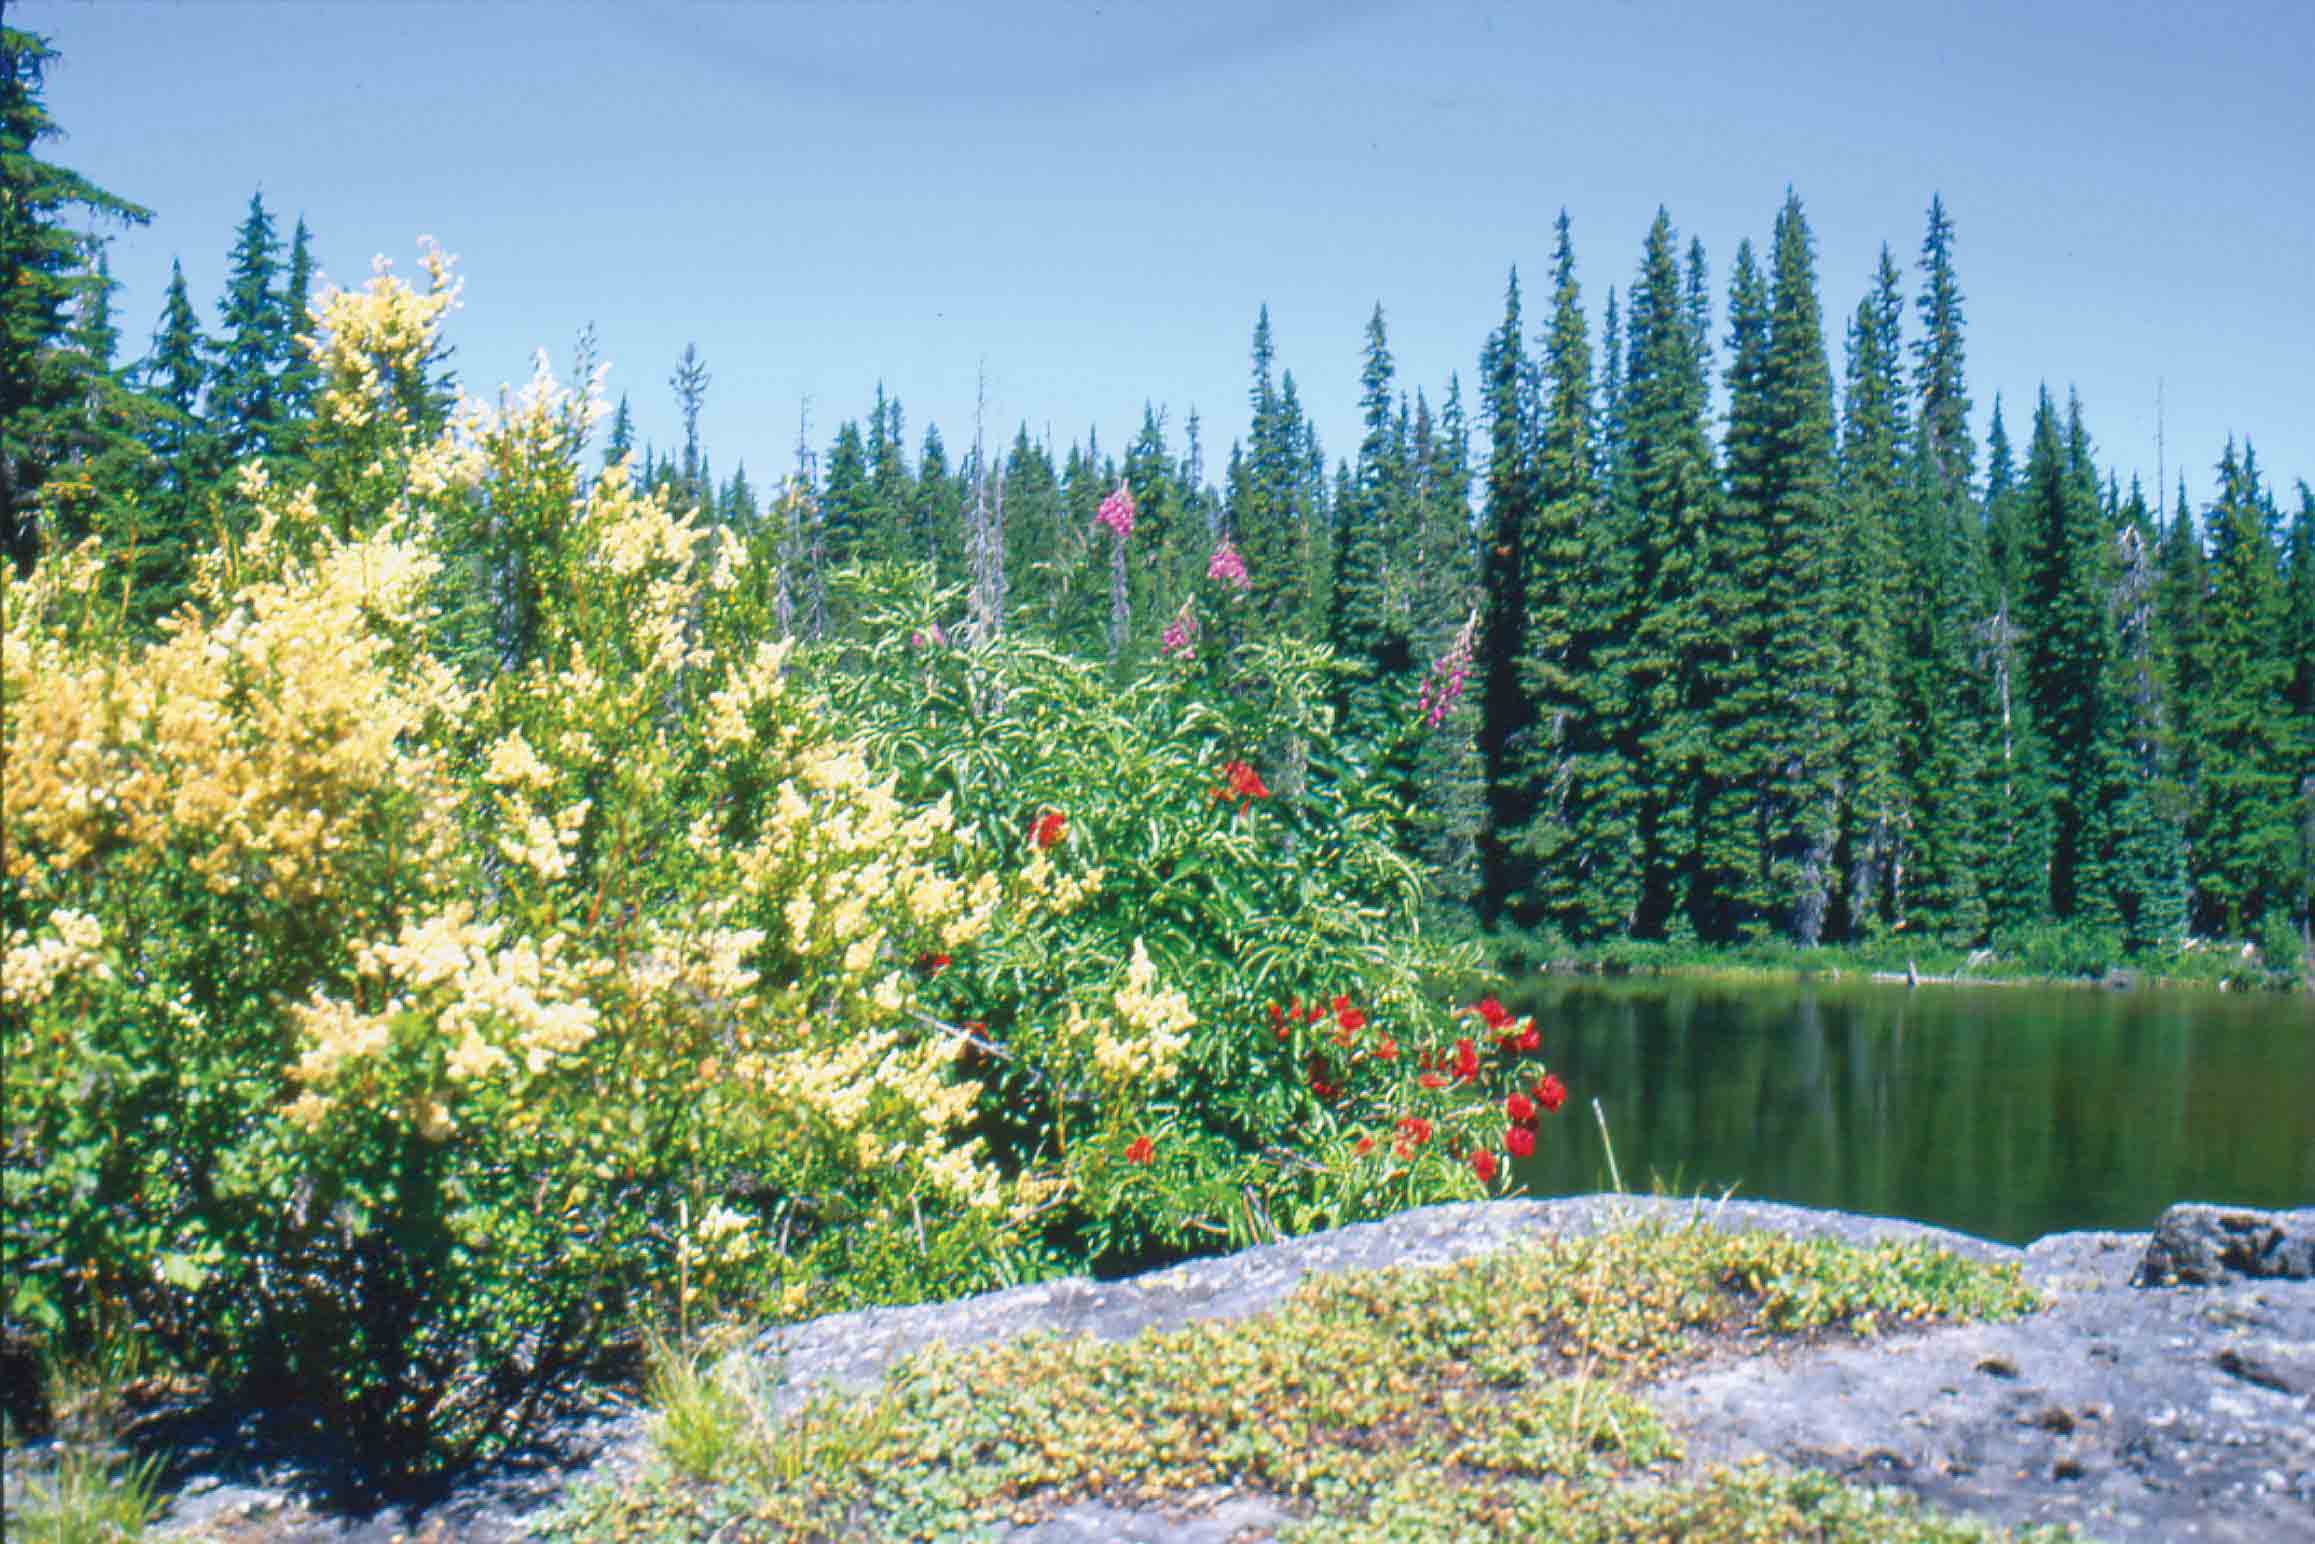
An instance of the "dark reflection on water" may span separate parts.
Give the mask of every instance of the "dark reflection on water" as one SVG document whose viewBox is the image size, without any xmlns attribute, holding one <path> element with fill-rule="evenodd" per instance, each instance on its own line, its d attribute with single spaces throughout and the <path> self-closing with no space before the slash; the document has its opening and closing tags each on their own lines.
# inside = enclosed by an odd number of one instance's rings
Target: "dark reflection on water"
<svg viewBox="0 0 2315 1544">
<path fill-rule="evenodd" d="M 2315 1007 L 2304 997 L 2193 991 L 1688 983 L 1537 980 L 1524 985 L 1516 1003 L 1544 1028 L 1544 1054 L 1572 1095 L 1519 1173 L 1533 1195 L 1605 1189 L 1608 1170 L 1590 1100 L 1601 1100 L 1626 1187 L 1741 1196 L 1924 1220 L 2012 1243 L 2067 1229 L 2145 1229 L 2169 1202 L 2194 1198 L 2262 1206 L 2315 1205 Z"/>
</svg>

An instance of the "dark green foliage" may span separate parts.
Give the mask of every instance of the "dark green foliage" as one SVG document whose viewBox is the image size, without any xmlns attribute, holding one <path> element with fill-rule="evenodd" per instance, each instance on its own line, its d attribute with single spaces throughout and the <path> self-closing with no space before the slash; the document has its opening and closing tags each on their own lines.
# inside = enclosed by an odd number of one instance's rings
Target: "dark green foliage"
<svg viewBox="0 0 2315 1544">
<path fill-rule="evenodd" d="M 1472 683 L 1480 698 L 1480 748 L 1488 789 L 1488 817 L 1481 845 L 1482 877 L 1477 916 L 1482 926 L 1495 925 L 1523 878 L 1512 839 L 1528 818 L 1517 765 L 1532 710 L 1521 689 L 1518 670 L 1525 622 L 1528 530 L 1535 502 L 1535 476 L 1530 442 L 1535 411 L 1530 370 L 1525 348 L 1516 270 L 1508 282 L 1503 323 L 1490 338 L 1480 364 L 1482 399 L 1490 445 L 1482 510 L 1481 623 Z"/>
<path fill-rule="evenodd" d="M 1911 431 L 1900 349 L 1903 304 L 1899 272 L 1884 246 L 1871 289 L 1850 323 L 1840 474 L 1840 535 L 1836 550 L 1836 579 L 1840 600 L 1831 620 L 1838 658 L 1839 720 L 1843 728 L 1839 909 L 1833 932 L 1855 938 L 1875 933 L 1888 922 L 1891 862 L 1906 812 L 1900 777 L 1896 613 L 1903 568 L 1899 540 Z"/>
<path fill-rule="evenodd" d="M 2219 499 L 2210 512 L 2210 603 L 2203 643 L 2207 687 L 2198 725 L 2202 757 L 2189 834 L 2194 849 L 2198 928 L 2235 938 L 2252 934 L 2271 908 L 2287 913 L 2304 907 L 2303 893 L 2294 894 L 2296 737 L 2290 702 L 2292 660 L 2275 645 L 2289 610 L 2275 538 L 2276 517 L 2248 445 L 2239 456 L 2231 441 L 2219 466 Z"/>
<path fill-rule="evenodd" d="M 1619 491 L 1629 509 L 1617 517 L 1633 534 L 1621 670 L 1626 687 L 1617 747 L 1636 767 L 1635 831 L 1641 871 L 1632 929 L 1642 937 L 1691 935 L 1698 892 L 1700 804 L 1710 774 L 1713 673 L 1722 653 L 1705 599 L 1719 495 L 1706 423 L 1707 392 L 1681 288 L 1669 215 L 1660 210 L 1646 240 L 1640 275 L 1628 298 L 1628 361 L 1623 381 Z"/>
<path fill-rule="evenodd" d="M 1412 470 L 1407 453 L 1405 419 L 1395 412 L 1394 372 L 1382 310 L 1378 303 L 1367 325 L 1361 401 L 1363 431 L 1357 467 L 1336 503 L 1335 545 L 1328 639 L 1350 670 L 1338 701 L 1339 731 L 1349 744 L 1373 752 L 1390 735 L 1411 692 L 1415 667 L 1408 576 L 1399 558 L 1411 543 L 1414 521 Z"/>
<path fill-rule="evenodd" d="M 2029 884 L 2041 884 L 2035 838 L 2040 786 L 2030 775 L 2032 748 L 2017 746 L 2019 690 L 2006 665 L 2014 626 L 1986 603 L 1982 519 L 1970 498 L 1961 296 L 1951 259 L 1952 230 L 1940 200 L 1933 200 L 1920 263 L 1926 281 L 1916 304 L 1923 334 L 1913 343 L 1915 428 L 1904 529 L 1905 583 L 1913 600 L 1900 631 L 1900 760 L 1911 817 L 1899 854 L 1903 878 L 1894 900 L 1899 925 L 1932 937 L 1966 942 L 1982 937 L 1988 921 L 1989 858 L 2025 864 Z M 2006 752 L 1995 749 L 2005 731 L 2014 737 Z"/>
<path fill-rule="evenodd" d="M 2025 656 L 2028 700 L 2045 741 L 2050 763 L 2053 823 L 2050 910 L 2063 920 L 2083 908 L 2083 919 L 2099 927 L 2115 921 L 2102 889 L 2099 854 L 2109 839 L 2106 801 L 2101 798 L 2103 743 L 2113 734 L 2112 637 L 2107 604 L 2116 582 L 2113 548 L 2102 516 L 2078 400 L 2070 401 L 2062 440 L 2055 409 L 2045 389 L 2038 403 L 2025 474 L 2027 541 L 2023 604 L 2028 636 Z"/>
<path fill-rule="evenodd" d="M 1517 843 L 1530 877 L 1520 920 L 1578 938 L 1616 931 L 1628 922 L 1634 898 L 1628 859 L 1635 795 L 1630 766 L 1613 738 L 1619 694 L 1612 620 L 1622 611 L 1616 529 L 1610 525 L 1600 476 L 1591 348 L 1581 304 L 1567 215 L 1562 211 L 1556 226 L 1552 315 L 1544 336 L 1534 525 L 1529 552 L 1519 684 L 1530 705 L 1532 723 L 1519 762 L 1526 822 Z"/>
<path fill-rule="evenodd" d="M 218 306 L 219 326 L 210 391 L 210 415 L 227 462 L 236 462 L 270 453 L 282 414 L 279 374 L 292 330 L 281 280 L 282 245 L 261 194 L 254 194 L 229 259 L 228 286 Z"/>
<path fill-rule="evenodd" d="M 97 280 L 93 260 L 102 240 L 71 228 L 81 217 L 145 224 L 151 213 L 38 156 L 38 143 L 59 134 L 42 101 L 45 71 L 57 57 L 44 38 L 9 27 L 0 29 L 0 255 L 0 545 L 21 570 L 30 569 L 43 543 L 42 508 L 91 504 L 95 490 L 86 477 L 65 475 L 88 458 L 91 430 L 110 438 L 122 431 L 89 410 L 108 397 L 109 360 L 96 358 L 65 335 L 75 317 L 75 303 Z M 67 523 L 87 523 L 84 516 L 67 515 Z"/>
</svg>

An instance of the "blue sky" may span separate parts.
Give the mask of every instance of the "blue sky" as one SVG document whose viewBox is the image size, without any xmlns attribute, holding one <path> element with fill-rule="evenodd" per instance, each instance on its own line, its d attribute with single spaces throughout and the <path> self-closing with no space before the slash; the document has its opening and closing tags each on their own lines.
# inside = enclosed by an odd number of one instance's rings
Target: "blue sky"
<svg viewBox="0 0 2315 1544">
<path fill-rule="evenodd" d="M 2315 463 L 2315 5 L 2058 0 L 2033 5 L 1371 4 L 1350 0 L 1017 1 L 769 0 L 754 4 L 422 3 L 15 0 L 10 23 L 49 34 L 62 54 L 48 102 L 69 136 L 48 153 L 158 213 L 112 247 L 126 349 L 142 351 L 175 255 L 210 320 L 234 229 L 256 188 L 287 225 L 303 213 L 328 276 L 356 285 L 377 252 L 409 272 L 421 232 L 459 256 L 467 300 L 451 331 L 470 390 L 524 378 L 535 346 L 562 359 L 590 320 L 645 433 L 665 447 L 679 433 L 667 377 L 686 340 L 697 342 L 713 375 L 702 430 L 721 473 L 743 458 L 760 486 L 786 468 L 806 398 L 820 444 L 884 382 L 904 403 L 911 447 L 934 421 L 954 452 L 970 439 L 977 371 L 986 363 L 993 435 L 1023 421 L 1065 443 L 1091 425 L 1120 450 L 1148 401 L 1203 417 L 1212 474 L 1245 427 L 1248 333 L 1262 301 L 1331 459 L 1355 452 L 1360 331 L 1380 299 L 1405 385 L 1467 381 L 1516 262 L 1540 322 L 1555 214 L 1569 210 L 1589 307 L 1628 282 L 1656 205 L 1705 243 L 1720 300 L 1738 238 L 1762 245 L 1788 183 L 1807 205 L 1834 347 L 1885 241 L 1910 268 L 1933 190 L 1955 218 L 1977 433 L 1998 391 L 2021 441 L 2038 383 L 2080 390 L 2101 461 L 2155 483 L 2157 381 L 2167 408 L 2168 467 L 2203 501 L 2225 436 L 2248 436 L 2285 494 Z"/>
</svg>

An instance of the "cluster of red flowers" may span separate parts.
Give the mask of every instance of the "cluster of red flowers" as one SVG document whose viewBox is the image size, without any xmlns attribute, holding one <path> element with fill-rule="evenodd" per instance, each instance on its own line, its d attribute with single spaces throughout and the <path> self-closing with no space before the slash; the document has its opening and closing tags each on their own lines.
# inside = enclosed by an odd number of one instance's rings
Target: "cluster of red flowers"
<svg viewBox="0 0 2315 1544">
<path fill-rule="evenodd" d="M 1125 1150 L 1124 1157 L 1128 1163 L 1139 1166 L 1149 1164 L 1154 1159 L 1154 1143 L 1146 1135 L 1136 1138 Z"/>
<path fill-rule="evenodd" d="M 1416 1148 L 1429 1141 L 1432 1135 L 1432 1124 L 1425 1118 L 1413 1116 L 1406 1116 L 1399 1119 L 1396 1127 L 1398 1134 L 1394 1144 L 1394 1151 L 1401 1159 L 1412 1159 Z"/>
<path fill-rule="evenodd" d="M 1033 820 L 1030 833 L 1033 844 L 1040 850 L 1048 850 L 1067 839 L 1067 818 L 1062 812 L 1048 809 L 1039 812 Z"/>
<path fill-rule="evenodd" d="M 1464 1011 L 1480 1017 L 1501 1050 L 1508 1054 L 1531 1054 L 1540 1048 L 1540 1033 L 1530 1018 L 1514 1018 L 1495 996 L 1489 995 Z"/>
<path fill-rule="evenodd" d="M 1247 762 L 1234 760 L 1226 763 L 1222 770 L 1227 784 L 1211 790 L 1211 797 L 1217 801 L 1226 802 L 1232 799 L 1239 800 L 1239 813 L 1243 815 L 1253 800 L 1271 798 L 1271 793 L 1256 770 Z"/>
</svg>

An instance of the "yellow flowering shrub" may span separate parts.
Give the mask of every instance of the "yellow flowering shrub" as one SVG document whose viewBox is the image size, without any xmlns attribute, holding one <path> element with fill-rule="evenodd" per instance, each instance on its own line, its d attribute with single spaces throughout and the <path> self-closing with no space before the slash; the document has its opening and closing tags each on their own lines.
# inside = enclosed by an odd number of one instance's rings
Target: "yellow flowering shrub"
<svg viewBox="0 0 2315 1544">
<path fill-rule="evenodd" d="M 438 257 L 421 292 L 386 274 L 320 303 L 311 348 L 324 373 L 311 484 L 286 488 L 255 463 L 238 476 L 237 540 L 205 565 L 194 605 L 146 644 L 102 628 L 75 601 L 107 556 L 90 548 L 6 585 L 5 1023 L 11 1334 L 69 1339 L 109 1301 L 126 1300 L 169 1349 L 243 1378 L 316 1381 L 382 1462 L 424 1466 L 505 1433 L 537 1386 L 571 1373 L 639 1312 L 761 1300 L 784 1311 L 982 1283 L 1021 1253 L 1042 1182 L 1009 1176 L 977 1132 L 981 1084 L 958 1065 L 967 1041 L 920 1007 L 927 959 L 973 948 L 1000 920 L 1071 901 L 1050 875 L 991 871 L 941 800 L 910 807 L 792 680 L 786 648 L 733 608 L 761 589 L 717 581 L 743 559 L 615 468 L 587 478 L 575 454 L 600 402 L 540 374 L 494 407 L 467 401 L 428 437 L 423 376 L 455 289 Z M 1137 1057 L 1163 1056 L 1168 1019 L 1126 1015 Z"/>
</svg>

